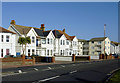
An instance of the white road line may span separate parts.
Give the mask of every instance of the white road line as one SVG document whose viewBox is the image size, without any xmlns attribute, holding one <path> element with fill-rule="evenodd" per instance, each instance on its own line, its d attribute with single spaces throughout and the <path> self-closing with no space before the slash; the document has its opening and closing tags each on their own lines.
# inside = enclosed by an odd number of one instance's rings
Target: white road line
<svg viewBox="0 0 120 83">
<path fill-rule="evenodd" d="M 34 70 L 38 71 L 37 67 L 36 69 L 35 67 Z"/>
<path fill-rule="evenodd" d="M 46 81 L 54 79 L 59 77 L 61 76 L 55 76 L 53 77 L 41 80 L 40 79 L 37 83 Z"/>
<path fill-rule="evenodd" d="M 22 73 L 22 71 L 20 70 L 17 71 L 20 73 Z"/>
<path fill-rule="evenodd" d="M 75 66 L 75 64 L 72 65 Z"/>
<path fill-rule="evenodd" d="M 66 66 L 62 65 L 60 66 L 64 67 Z"/>
<path fill-rule="evenodd" d="M 73 71 L 70 72 L 71 74 L 77 72 L 77 70 Z"/>
<path fill-rule="evenodd" d="M 47 68 L 51 69 L 53 68 L 49 67 Z"/>
</svg>

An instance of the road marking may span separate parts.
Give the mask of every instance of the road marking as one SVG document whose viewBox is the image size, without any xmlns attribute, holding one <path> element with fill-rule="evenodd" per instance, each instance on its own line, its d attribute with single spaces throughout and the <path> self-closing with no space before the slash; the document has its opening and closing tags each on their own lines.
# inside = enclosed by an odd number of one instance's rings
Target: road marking
<svg viewBox="0 0 120 83">
<path fill-rule="evenodd" d="M 26 73 L 28 72 L 23 72 L 21 73 L 15 73 L 9 74 L 9 73 L 6 75 L 2 75 L 2 77 L 14 75 Z"/>
<path fill-rule="evenodd" d="M 71 74 L 77 72 L 77 70 L 73 71 L 70 72 Z"/>
<path fill-rule="evenodd" d="M 72 65 L 75 66 L 75 64 Z"/>
<path fill-rule="evenodd" d="M 37 67 L 36 69 L 35 67 L 34 70 L 38 71 Z"/>
<path fill-rule="evenodd" d="M 60 66 L 64 67 L 66 66 L 62 65 Z"/>
<path fill-rule="evenodd" d="M 54 79 L 59 77 L 61 76 L 55 76 L 53 77 L 41 80 L 40 79 L 37 83 L 46 81 Z"/>
<path fill-rule="evenodd" d="M 22 73 L 22 71 L 20 70 L 17 71 L 20 73 Z"/>
<path fill-rule="evenodd" d="M 48 67 L 48 69 L 53 69 L 50 67 Z"/>
</svg>

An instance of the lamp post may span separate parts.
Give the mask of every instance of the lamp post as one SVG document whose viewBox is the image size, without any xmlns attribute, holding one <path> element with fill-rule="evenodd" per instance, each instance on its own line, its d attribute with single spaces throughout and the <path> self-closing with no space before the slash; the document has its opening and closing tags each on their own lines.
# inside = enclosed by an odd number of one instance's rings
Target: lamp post
<svg viewBox="0 0 120 83">
<path fill-rule="evenodd" d="M 105 55 L 105 32 L 106 24 L 104 24 L 104 57 Z M 106 57 L 106 59 L 107 59 L 107 58 Z"/>
</svg>

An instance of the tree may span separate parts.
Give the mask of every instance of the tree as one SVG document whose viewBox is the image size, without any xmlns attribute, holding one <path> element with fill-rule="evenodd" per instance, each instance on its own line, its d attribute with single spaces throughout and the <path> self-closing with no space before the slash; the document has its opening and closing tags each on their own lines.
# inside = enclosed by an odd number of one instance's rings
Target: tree
<svg viewBox="0 0 120 83">
<path fill-rule="evenodd" d="M 31 41 L 30 37 L 19 37 L 18 42 L 21 46 L 22 44 L 22 48 L 23 54 L 24 56 L 24 52 L 26 49 L 26 45 L 31 43 Z M 25 44 L 25 49 L 24 47 Z"/>
</svg>

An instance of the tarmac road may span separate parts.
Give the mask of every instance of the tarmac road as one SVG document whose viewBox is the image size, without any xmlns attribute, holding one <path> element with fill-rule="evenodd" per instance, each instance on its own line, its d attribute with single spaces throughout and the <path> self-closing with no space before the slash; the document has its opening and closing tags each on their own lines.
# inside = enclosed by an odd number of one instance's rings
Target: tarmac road
<svg viewBox="0 0 120 83">
<path fill-rule="evenodd" d="M 13 72 L 14 70 L 14 73 L 10 75 L 3 75 L 2 78 L 3 83 L 9 82 L 13 83 L 13 82 L 17 83 L 15 82 L 23 82 L 27 83 L 28 82 L 32 83 L 49 82 L 53 83 L 53 82 L 57 83 L 56 82 L 62 83 L 60 82 L 69 82 L 73 83 L 73 82 L 77 83 L 75 82 L 82 83 L 92 83 L 96 82 L 94 83 L 104 82 L 105 78 L 109 76 L 112 71 L 119 68 L 120 66 L 120 60 L 116 59 L 112 60 L 107 60 L 92 62 L 81 62 L 83 63 L 78 62 L 65 64 L 58 64 L 48 65 L 44 65 L 28 67 L 16 68 L 3 70 L 3 72 L 11 71 Z M 19 73 L 16 71 L 20 70 L 22 71 L 19 71 Z"/>
</svg>

